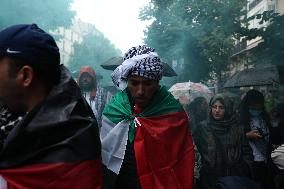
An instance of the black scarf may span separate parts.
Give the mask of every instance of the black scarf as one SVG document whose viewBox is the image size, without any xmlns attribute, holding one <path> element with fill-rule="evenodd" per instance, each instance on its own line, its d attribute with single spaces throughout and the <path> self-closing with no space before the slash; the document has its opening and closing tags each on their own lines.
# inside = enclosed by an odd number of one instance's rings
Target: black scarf
<svg viewBox="0 0 284 189">
<path fill-rule="evenodd" d="M 240 159 L 241 153 L 241 146 L 242 142 L 241 129 L 235 116 L 232 116 L 230 119 L 222 121 L 218 121 L 212 120 L 209 121 L 209 125 L 214 142 L 210 151 L 214 152 L 210 155 L 216 156 L 214 158 L 215 160 L 218 151 L 222 153 L 222 158 L 228 166 L 235 164 Z"/>
</svg>

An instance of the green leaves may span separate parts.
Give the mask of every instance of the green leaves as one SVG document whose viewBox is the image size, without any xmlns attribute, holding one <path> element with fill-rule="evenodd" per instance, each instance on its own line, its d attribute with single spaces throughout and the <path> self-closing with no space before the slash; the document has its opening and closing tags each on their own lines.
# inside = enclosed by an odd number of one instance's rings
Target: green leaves
<svg viewBox="0 0 284 189">
<path fill-rule="evenodd" d="M 0 13 L 0 29 L 7 27 L 14 24 L 31 23 L 35 23 L 47 31 L 56 29 L 61 26 L 64 27 L 71 25 L 72 20 L 75 16 L 75 12 L 70 10 L 70 6 L 73 0 L 47 0 L 49 1 L 41 0 L 27 0 L 23 1 L 19 0 L 1 0 Z"/>
<path fill-rule="evenodd" d="M 284 15 L 281 15 L 272 11 L 266 11 L 261 14 L 259 14 L 253 17 L 249 18 L 249 20 L 255 19 L 259 20 L 259 24 L 267 23 L 266 27 L 250 29 L 247 33 L 247 40 L 253 39 L 257 37 L 261 37 L 261 41 L 256 48 L 251 49 L 251 59 L 254 64 L 268 63 L 272 64 L 279 65 L 284 63 Z"/>
<path fill-rule="evenodd" d="M 148 18 L 154 20 L 145 33 L 146 35 L 145 42 L 157 49 L 158 53 L 169 63 L 174 59 L 184 58 L 184 69 L 179 73 L 179 81 L 185 81 L 189 80 L 196 81 L 204 80 L 209 77 L 209 68 L 220 75 L 221 71 L 225 69 L 229 62 L 234 43 L 233 39 L 240 39 L 244 31 L 242 26 L 246 21 L 244 16 L 246 13 L 244 8 L 246 4 L 246 0 L 186 0 L 164 1 L 158 1 L 152 0 L 150 4 L 142 11 L 143 18 Z M 199 74 L 195 74 L 198 69 Z"/>
</svg>

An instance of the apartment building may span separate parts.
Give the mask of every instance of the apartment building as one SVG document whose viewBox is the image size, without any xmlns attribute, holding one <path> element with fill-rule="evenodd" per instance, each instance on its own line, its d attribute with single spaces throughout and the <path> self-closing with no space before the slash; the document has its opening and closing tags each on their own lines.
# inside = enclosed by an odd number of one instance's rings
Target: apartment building
<svg viewBox="0 0 284 189">
<path fill-rule="evenodd" d="M 250 59 L 249 56 L 249 51 L 260 43 L 262 39 L 258 37 L 254 39 L 253 40 L 237 42 L 231 58 L 232 63 L 228 66 L 230 71 L 226 74 L 230 76 L 239 71 L 252 67 L 253 66 L 249 64 Z M 284 14 L 284 0 L 248 0 L 247 9 L 247 16 L 248 18 L 264 12 L 264 11 L 268 11 L 272 10 L 278 13 L 283 14 Z M 265 22 L 261 24 L 260 25 L 259 20 L 255 19 L 250 21 L 248 25 L 249 29 L 254 28 L 258 28 L 265 27 L 269 25 L 269 22 Z"/>
<path fill-rule="evenodd" d="M 99 32 L 95 27 L 95 26 L 89 23 L 86 23 L 78 19 L 77 20 L 73 20 L 72 25 L 68 28 L 60 27 L 55 33 L 61 35 L 59 36 L 63 36 L 57 42 L 61 55 L 61 61 L 64 65 L 68 65 L 71 56 L 74 52 L 74 44 L 77 43 L 81 43 L 83 40 L 84 35 L 91 33 L 95 34 L 99 34 Z"/>
<path fill-rule="evenodd" d="M 248 18 L 255 15 L 260 14 L 261 14 L 265 11 L 272 11 L 270 10 L 283 14 L 284 12 L 284 0 L 250 0 L 248 1 L 247 10 L 248 10 L 247 15 Z M 249 22 L 249 29 L 254 28 L 258 28 L 265 27 L 269 25 L 269 22 L 264 22 L 263 24 L 259 24 L 259 20 L 255 19 Z M 247 49 L 250 49 L 255 47 L 260 41 L 261 43 L 261 39 L 262 38 L 258 37 L 252 40 L 248 41 L 247 42 Z"/>
</svg>

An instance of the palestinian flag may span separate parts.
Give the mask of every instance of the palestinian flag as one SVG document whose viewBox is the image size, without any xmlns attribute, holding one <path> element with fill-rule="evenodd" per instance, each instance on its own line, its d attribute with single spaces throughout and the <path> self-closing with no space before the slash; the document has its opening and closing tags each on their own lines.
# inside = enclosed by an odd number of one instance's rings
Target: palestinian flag
<svg viewBox="0 0 284 189">
<path fill-rule="evenodd" d="M 98 128 L 92 111 L 83 98 L 75 82 L 70 80 L 65 81 L 71 83 L 67 90 L 65 85 L 58 87 L 58 91 L 53 91 L 54 96 L 47 99 L 27 114 L 10 132 L 4 143 L 0 153 L 0 189 L 102 189 L 102 173 L 101 150 Z"/>
<path fill-rule="evenodd" d="M 138 175 L 142 188 L 149 189 L 162 189 L 166 188 L 175 189 L 189 189 L 193 188 L 194 151 L 191 135 L 189 129 L 188 117 L 179 102 L 162 86 L 148 107 L 139 114 L 133 114 L 126 90 L 122 91 L 115 96 L 105 109 L 103 116 L 103 121 L 101 131 L 102 153 L 103 164 L 116 175 L 118 175 L 124 158 L 126 148 L 127 140 L 134 141 L 134 149 L 136 158 Z"/>
</svg>

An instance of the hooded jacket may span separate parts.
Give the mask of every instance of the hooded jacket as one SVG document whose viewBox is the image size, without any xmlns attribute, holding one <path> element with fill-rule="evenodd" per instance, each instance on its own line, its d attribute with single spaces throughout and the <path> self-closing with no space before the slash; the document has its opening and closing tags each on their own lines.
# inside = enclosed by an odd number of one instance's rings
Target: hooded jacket
<svg viewBox="0 0 284 189">
<path fill-rule="evenodd" d="M 112 94 L 102 87 L 98 85 L 96 78 L 96 74 L 93 68 L 89 66 L 83 66 L 85 67 L 81 67 L 77 82 L 79 83 L 81 76 L 85 73 L 89 74 L 94 80 L 95 81 L 94 84 L 92 91 L 88 92 L 82 91 L 83 95 L 92 109 L 98 123 L 99 128 L 101 127 L 102 113 L 105 106 L 108 103 L 112 96 Z"/>
<path fill-rule="evenodd" d="M 84 66 L 80 68 L 80 71 L 77 82 L 79 83 L 80 80 L 83 74 L 86 73 L 88 74 L 93 78 L 94 82 L 93 88 L 88 97 L 89 99 L 89 101 L 93 101 L 95 99 L 96 95 L 97 86 L 96 79 L 96 74 L 93 68 L 89 66 Z"/>
</svg>

